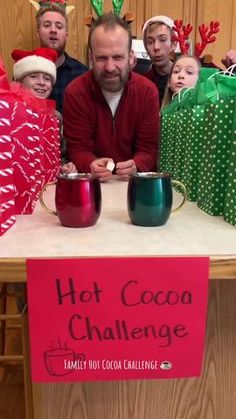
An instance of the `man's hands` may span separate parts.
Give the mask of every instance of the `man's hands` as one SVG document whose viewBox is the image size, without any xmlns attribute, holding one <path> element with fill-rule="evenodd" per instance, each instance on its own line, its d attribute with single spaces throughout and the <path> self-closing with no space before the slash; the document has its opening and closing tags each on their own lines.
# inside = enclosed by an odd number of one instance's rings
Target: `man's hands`
<svg viewBox="0 0 236 419">
<path fill-rule="evenodd" d="M 119 177 L 123 179 L 128 179 L 128 176 L 137 172 L 136 164 L 135 164 L 134 160 L 131 159 L 123 162 L 118 162 L 116 165 L 116 172 Z"/>
<path fill-rule="evenodd" d="M 108 181 L 112 176 L 112 171 L 108 170 L 108 168 L 106 167 L 109 161 L 113 161 L 112 159 L 108 158 L 101 158 L 94 160 L 90 165 L 90 169 L 92 174 L 97 175 L 101 181 Z"/>
<path fill-rule="evenodd" d="M 109 170 L 110 163 L 107 168 L 107 166 L 108 162 L 112 162 L 114 161 L 110 158 L 101 158 L 94 160 L 90 165 L 90 169 L 92 174 L 97 175 L 100 179 L 102 181 L 108 181 L 112 176 L 112 172 L 113 171 Z M 128 176 L 137 172 L 136 164 L 135 164 L 134 160 L 130 159 L 130 160 L 119 162 L 116 165 L 116 174 L 122 179 L 128 179 Z"/>
</svg>

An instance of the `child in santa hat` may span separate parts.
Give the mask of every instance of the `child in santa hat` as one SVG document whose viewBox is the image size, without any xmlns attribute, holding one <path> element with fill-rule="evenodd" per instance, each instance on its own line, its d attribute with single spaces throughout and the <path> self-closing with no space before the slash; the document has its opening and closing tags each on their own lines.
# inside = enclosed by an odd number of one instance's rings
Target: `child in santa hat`
<svg viewBox="0 0 236 419">
<path fill-rule="evenodd" d="M 46 99 L 50 96 L 53 86 L 56 81 L 56 67 L 55 63 L 57 58 L 57 52 L 50 48 L 38 48 L 32 51 L 13 50 L 12 57 L 15 61 L 13 68 L 13 76 L 14 80 L 19 82 L 36 97 L 42 99 Z M 75 165 L 71 162 L 62 163 L 61 171 L 64 173 L 72 173 L 77 172 Z M 65 161 L 66 149 L 65 141 L 62 135 L 62 161 Z M 61 123 L 62 121 L 62 116 L 56 110 L 55 112 Z"/>
</svg>

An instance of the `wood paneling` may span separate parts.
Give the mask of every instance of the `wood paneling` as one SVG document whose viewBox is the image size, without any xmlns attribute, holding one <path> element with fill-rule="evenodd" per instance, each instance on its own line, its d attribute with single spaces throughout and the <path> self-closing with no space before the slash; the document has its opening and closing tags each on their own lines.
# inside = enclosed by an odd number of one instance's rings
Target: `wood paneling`
<svg viewBox="0 0 236 419">
<path fill-rule="evenodd" d="M 229 49 L 232 48 L 236 49 L 236 34 L 235 30 L 236 14 L 236 9 L 235 0 L 227 0 L 223 1 L 213 0 L 200 0 L 196 3 L 198 3 L 196 20 L 198 23 L 204 23 L 208 24 L 212 20 L 218 20 L 220 23 L 220 31 L 217 35 L 217 40 L 215 43 L 208 45 L 207 50 L 208 53 L 213 55 L 214 59 L 216 63 L 220 64 L 221 60 Z M 199 37 L 197 33 L 197 40 Z"/>
<path fill-rule="evenodd" d="M 195 41 L 197 25 L 204 22 L 208 23 L 212 20 L 219 20 L 221 24 L 221 30 L 218 36 L 218 40 L 215 44 L 209 45 L 206 52 L 212 54 L 216 62 L 220 64 L 220 60 L 230 48 L 236 49 L 236 29 L 235 25 L 236 17 L 236 4 L 235 0 L 226 0 L 223 2 L 219 0 L 175 0 L 175 3 L 171 0 L 125 0 L 123 6 L 122 13 L 129 11 L 136 13 L 136 20 L 132 25 L 132 32 L 135 37 L 140 37 L 142 26 L 146 19 L 154 15 L 161 14 L 167 15 L 173 18 L 182 18 L 185 23 L 189 22 L 193 25 L 194 29 L 192 37 L 193 42 Z M 35 11 L 32 5 L 26 0 L 11 0 L 7 2 L 4 0 L 0 0 L 0 53 L 5 63 L 10 79 L 12 74 L 12 65 L 11 52 L 14 48 L 29 49 L 38 46 L 38 42 L 36 34 L 35 17 Z M 91 13 L 90 1 L 86 0 L 69 0 L 69 4 L 77 6 L 76 8 L 69 16 L 69 36 L 67 45 L 67 49 L 70 54 L 78 58 L 85 63 L 87 59 L 87 42 L 88 30 L 83 23 L 83 17 Z M 111 0 L 104 0 L 104 11 L 108 11 L 112 9 L 112 4 Z"/>
<path fill-rule="evenodd" d="M 12 62 L 11 55 L 12 49 L 17 48 L 32 49 L 32 30 L 31 7 L 29 3 L 21 0 L 15 0 L 10 2 L 10 5 L 3 0 L 0 0 L 0 54 L 4 61 L 6 67 L 11 75 Z"/>
</svg>

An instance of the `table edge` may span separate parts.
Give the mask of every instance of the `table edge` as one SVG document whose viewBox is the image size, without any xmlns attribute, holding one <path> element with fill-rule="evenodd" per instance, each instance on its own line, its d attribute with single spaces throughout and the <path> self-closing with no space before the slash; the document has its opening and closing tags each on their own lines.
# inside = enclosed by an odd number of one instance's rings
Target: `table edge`
<svg viewBox="0 0 236 419">
<path fill-rule="evenodd" d="M 209 278 L 212 280 L 223 280 L 236 279 L 236 255 L 226 255 L 222 256 L 216 255 L 210 255 L 210 271 Z M 0 282 L 27 282 L 26 273 L 26 258 L 0 258 Z M 139 255 L 129 256 L 132 257 L 139 257 Z M 165 255 L 168 257 L 174 257 L 172 254 L 171 256 Z M 189 257 L 196 257 L 192 255 L 189 255 Z M 140 255 L 140 257 L 149 257 Z M 166 257 L 161 254 L 160 257 Z M 174 255 L 180 257 L 182 255 Z M 99 257 L 105 257 L 103 256 L 96 256 Z M 183 257 L 188 257 L 184 255 Z M 62 259 L 61 257 L 57 259 Z"/>
</svg>

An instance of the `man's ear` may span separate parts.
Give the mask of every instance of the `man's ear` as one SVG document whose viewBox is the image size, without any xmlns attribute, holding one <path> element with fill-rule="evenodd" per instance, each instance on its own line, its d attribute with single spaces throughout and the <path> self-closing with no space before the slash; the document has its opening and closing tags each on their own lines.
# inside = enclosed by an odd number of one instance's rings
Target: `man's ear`
<svg viewBox="0 0 236 419">
<path fill-rule="evenodd" d="M 129 53 L 129 65 L 131 70 L 136 66 L 137 62 L 137 58 L 133 50 L 132 49 Z"/>
<path fill-rule="evenodd" d="M 91 50 L 89 48 L 88 55 L 88 66 L 90 70 L 93 66 L 93 59 Z"/>
</svg>

